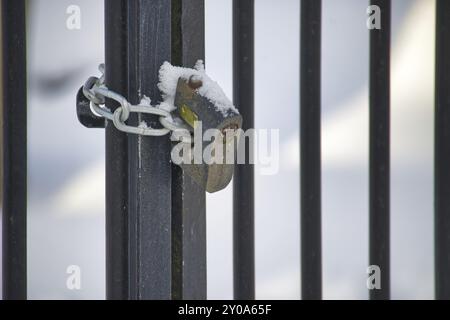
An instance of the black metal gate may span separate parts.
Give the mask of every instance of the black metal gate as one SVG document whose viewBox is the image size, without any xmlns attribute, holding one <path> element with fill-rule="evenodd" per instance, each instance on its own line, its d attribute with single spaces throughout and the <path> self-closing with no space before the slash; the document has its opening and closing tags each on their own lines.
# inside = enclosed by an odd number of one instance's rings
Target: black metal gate
<svg viewBox="0 0 450 320">
<path fill-rule="evenodd" d="M 170 163 L 170 146 L 167 139 L 155 137 L 128 136 L 107 124 L 106 129 L 106 290 L 108 299 L 206 299 L 206 222 L 205 193 L 178 167 Z M 131 102 L 139 102 L 138 92 L 158 101 L 160 97 L 156 87 L 158 68 L 166 59 L 176 65 L 192 66 L 197 59 L 204 59 L 204 0 L 105 0 L 105 57 L 106 77 L 108 87 L 128 97 Z M 2 0 L 3 84 L 3 145 L 4 151 L 3 186 L 3 298 L 8 299 L 26 299 L 26 200 L 27 196 L 26 111 L 27 84 L 26 79 L 25 0 Z M 301 0 L 300 104 L 301 194 L 301 279 L 303 299 L 322 299 L 321 220 L 321 0 Z M 381 290 L 370 290 L 370 299 L 390 299 L 390 200 L 390 58 L 391 0 L 374 0 L 370 3 L 381 8 L 381 28 L 370 31 L 370 215 L 369 264 L 381 266 Z M 436 49 L 435 168 L 435 282 L 437 299 L 450 299 L 450 1 L 437 0 Z M 255 299 L 254 206 L 254 169 L 252 164 L 236 165 L 233 194 L 234 266 L 234 298 L 239 299 Z M 233 66 L 234 100 L 245 120 L 244 129 L 254 128 L 254 0 L 233 0 Z M 145 118 L 151 125 L 158 122 L 153 115 Z M 108 108 L 115 109 L 115 103 L 107 100 Z M 247 144 L 247 155 L 252 146 Z"/>
</svg>

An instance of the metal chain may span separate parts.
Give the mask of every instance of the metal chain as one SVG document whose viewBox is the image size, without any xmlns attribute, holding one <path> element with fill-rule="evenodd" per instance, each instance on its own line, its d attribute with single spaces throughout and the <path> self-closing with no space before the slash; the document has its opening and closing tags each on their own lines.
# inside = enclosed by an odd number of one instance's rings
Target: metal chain
<svg viewBox="0 0 450 320">
<path fill-rule="evenodd" d="M 100 64 L 99 69 L 102 74 L 101 78 L 93 77 L 88 78 L 83 87 L 83 94 L 90 100 L 92 111 L 102 117 L 112 122 L 117 129 L 123 132 L 147 136 L 163 136 L 180 129 L 191 130 L 188 126 L 174 118 L 170 112 L 157 107 L 142 103 L 135 105 L 129 103 L 127 99 L 121 95 L 107 88 L 104 83 L 104 64 Z M 131 113 L 150 114 L 159 116 L 159 121 L 163 128 L 157 129 L 140 126 L 133 126 L 126 124 Z M 113 112 L 105 106 L 105 97 L 114 100 L 120 104 Z M 179 135 L 171 135 L 178 140 L 183 140 Z"/>
</svg>

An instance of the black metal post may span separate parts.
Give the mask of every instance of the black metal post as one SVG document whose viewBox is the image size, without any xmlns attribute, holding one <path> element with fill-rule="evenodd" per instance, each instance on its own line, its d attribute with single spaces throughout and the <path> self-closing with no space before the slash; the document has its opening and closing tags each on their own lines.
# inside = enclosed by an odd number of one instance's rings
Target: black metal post
<svg viewBox="0 0 450 320">
<path fill-rule="evenodd" d="M 391 0 L 373 0 L 370 4 L 378 6 L 381 10 L 381 29 L 370 30 L 370 91 L 369 95 L 370 111 L 370 207 L 369 218 L 370 222 L 369 233 L 369 264 L 379 266 L 381 274 L 381 289 L 374 288 L 369 291 L 370 299 L 377 300 L 390 298 L 390 173 L 390 44 L 391 22 Z"/>
<path fill-rule="evenodd" d="M 128 285 L 129 283 L 128 256 L 128 158 L 127 135 L 117 130 L 109 120 L 106 125 L 106 142 L 105 146 L 106 158 L 106 295 L 107 299 L 129 299 Z M 127 81 L 127 0 L 105 0 L 105 81 L 108 88 L 126 96 L 128 86 Z M 106 105 L 113 111 L 119 105 L 115 102 L 107 99 Z"/>
<path fill-rule="evenodd" d="M 206 299 L 206 232 L 205 191 L 197 185 L 176 166 L 170 164 L 171 143 L 168 135 L 161 137 L 147 137 L 120 133 L 108 122 L 107 131 L 107 254 L 108 299 Z M 198 59 L 204 59 L 204 0 L 140 1 L 105 1 L 106 9 L 106 80 L 109 88 L 127 96 L 131 103 L 137 104 L 144 95 L 150 97 L 154 105 L 162 99 L 157 87 L 159 70 L 163 62 L 172 60 L 174 64 L 192 67 Z M 160 126 L 158 117 L 132 114 L 129 124 L 136 125 L 143 121 L 153 127 Z M 108 101 L 108 105 L 112 110 L 117 106 Z"/>
<path fill-rule="evenodd" d="M 255 299 L 255 279 L 254 226 L 254 165 L 249 163 L 249 156 L 253 149 L 250 138 L 245 145 L 246 164 L 236 164 L 233 182 L 233 246 L 234 268 L 234 299 Z M 233 0 L 233 100 L 243 118 L 243 130 L 254 128 L 254 0 Z"/>
<path fill-rule="evenodd" d="M 300 100 L 300 152 L 301 166 L 300 170 L 301 180 L 301 271 L 302 299 L 322 299 L 321 233 L 321 0 L 301 0 L 301 25 Z"/>
<path fill-rule="evenodd" d="M 168 136 L 158 137 L 150 137 L 129 135 L 129 162 L 130 182 L 129 205 L 130 269 L 130 295 L 132 299 L 172 299 L 172 246 L 171 209 L 172 205 L 171 188 L 170 140 Z M 171 55 L 171 1 L 163 0 L 146 1 L 142 0 L 128 1 L 129 27 L 129 63 L 129 84 L 128 97 L 131 103 L 137 104 L 144 94 L 149 97 L 154 104 L 162 99 L 157 88 L 159 68 L 164 61 L 170 61 Z M 151 128 L 160 126 L 158 117 L 143 115 L 134 119 L 134 125 L 144 120 Z"/>
<path fill-rule="evenodd" d="M 206 197 L 205 190 L 198 185 L 176 165 L 172 165 L 172 272 L 172 299 L 206 299 L 207 276 L 206 269 Z M 204 8 L 204 0 L 172 0 L 172 55 L 171 60 L 174 65 L 180 65 L 192 68 L 199 59 L 204 60 L 205 51 Z"/>
<path fill-rule="evenodd" d="M 2 6 L 3 82 L 3 209 L 2 214 L 3 238 L 2 242 L 3 280 L 3 298 L 12 300 L 27 299 L 27 247 L 26 243 L 27 185 L 27 85 L 26 52 L 26 8 L 24 0 L 2 0 Z"/>
<path fill-rule="evenodd" d="M 435 293 L 436 299 L 450 299 L 450 205 L 450 124 L 450 16 L 450 2 L 445 0 L 438 0 L 436 8 L 436 50 L 435 113 L 435 186 L 434 194 L 435 200 Z"/>
</svg>

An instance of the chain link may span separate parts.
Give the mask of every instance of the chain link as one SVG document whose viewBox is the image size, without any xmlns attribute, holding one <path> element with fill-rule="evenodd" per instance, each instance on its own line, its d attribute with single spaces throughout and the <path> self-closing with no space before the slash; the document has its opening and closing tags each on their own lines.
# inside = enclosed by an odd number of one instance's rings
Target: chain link
<svg viewBox="0 0 450 320">
<path fill-rule="evenodd" d="M 123 132 L 147 136 L 163 136 L 177 130 L 191 130 L 188 126 L 181 122 L 173 118 L 171 113 L 163 109 L 141 102 L 136 105 L 129 103 L 127 99 L 121 95 L 108 89 L 104 83 L 104 64 L 100 64 L 99 69 L 102 74 L 101 78 L 93 77 L 88 78 L 83 87 L 83 93 L 91 101 L 91 110 L 100 116 L 112 122 L 117 129 Z M 125 124 L 131 113 L 147 114 L 158 115 L 162 128 L 157 129 L 151 128 L 142 125 L 136 126 Z M 105 106 L 105 102 L 106 98 L 112 99 L 120 104 L 113 112 Z M 182 140 L 179 135 L 171 135 L 175 140 Z"/>
</svg>

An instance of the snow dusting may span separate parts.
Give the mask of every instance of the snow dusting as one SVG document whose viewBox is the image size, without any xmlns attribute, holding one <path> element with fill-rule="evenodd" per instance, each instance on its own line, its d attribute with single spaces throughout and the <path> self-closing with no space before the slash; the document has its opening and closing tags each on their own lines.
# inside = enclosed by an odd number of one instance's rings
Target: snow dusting
<svg viewBox="0 0 450 320">
<path fill-rule="evenodd" d="M 205 74 L 205 68 L 202 60 L 198 60 L 193 69 L 174 66 L 168 62 L 164 62 L 159 71 L 159 82 L 158 87 L 162 93 L 163 101 L 159 106 L 161 108 L 170 112 L 176 109 L 175 103 L 175 97 L 178 80 L 181 78 L 187 81 L 192 77 L 196 80 L 202 81 L 203 85 L 196 90 L 198 94 L 208 99 L 215 107 L 219 111 L 225 116 L 229 115 L 231 113 L 239 114 L 237 109 L 227 97 L 219 85 Z"/>
<path fill-rule="evenodd" d="M 141 121 L 138 127 L 141 128 L 146 129 L 150 128 L 149 127 L 146 121 Z"/>
<path fill-rule="evenodd" d="M 145 95 L 141 98 L 140 105 L 147 106 L 151 106 L 151 99 L 147 96 Z"/>
</svg>

